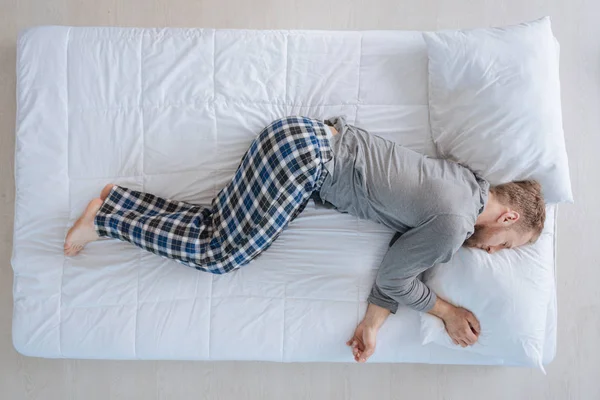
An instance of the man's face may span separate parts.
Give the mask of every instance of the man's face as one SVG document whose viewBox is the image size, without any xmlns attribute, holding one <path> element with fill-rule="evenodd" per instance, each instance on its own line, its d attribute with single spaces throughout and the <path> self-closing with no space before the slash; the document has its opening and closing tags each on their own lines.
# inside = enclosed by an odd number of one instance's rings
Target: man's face
<svg viewBox="0 0 600 400">
<path fill-rule="evenodd" d="M 513 248 L 527 244 L 532 237 L 532 233 L 526 233 L 518 232 L 510 226 L 506 227 L 504 226 L 476 225 L 473 235 L 465 241 L 464 245 L 468 247 L 481 249 L 486 251 L 490 254 L 505 248 Z"/>
</svg>

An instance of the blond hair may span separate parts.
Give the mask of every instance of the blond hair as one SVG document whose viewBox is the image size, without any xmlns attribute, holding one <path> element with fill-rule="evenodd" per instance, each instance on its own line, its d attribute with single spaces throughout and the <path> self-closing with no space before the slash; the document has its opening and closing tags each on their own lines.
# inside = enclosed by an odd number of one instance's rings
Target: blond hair
<svg viewBox="0 0 600 400">
<path fill-rule="evenodd" d="M 541 193 L 541 186 L 537 181 L 531 180 L 512 182 L 496 186 L 490 188 L 490 190 L 498 199 L 500 203 L 513 209 L 520 214 L 520 217 L 514 228 L 523 232 L 532 232 L 533 235 L 529 243 L 534 243 L 540 236 L 544 226 L 546 216 L 544 199 Z"/>
</svg>

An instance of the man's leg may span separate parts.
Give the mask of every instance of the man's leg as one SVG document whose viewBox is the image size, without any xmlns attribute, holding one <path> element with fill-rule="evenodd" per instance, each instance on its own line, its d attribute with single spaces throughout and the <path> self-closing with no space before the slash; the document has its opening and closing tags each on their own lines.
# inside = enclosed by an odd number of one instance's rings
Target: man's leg
<svg viewBox="0 0 600 400">
<path fill-rule="evenodd" d="M 327 161 L 331 156 L 323 125 L 316 121 L 300 117 L 290 117 L 276 121 L 263 130 L 253 142 L 243 158 L 231 182 L 221 190 L 209 208 L 163 199 L 156 196 L 115 186 L 103 189 L 103 195 L 107 196 L 93 220 L 95 232 L 100 236 L 111 237 L 126 241 L 159 255 L 174 259 L 186 265 L 215 273 L 224 273 L 247 263 L 271 245 L 281 232 L 302 210 L 316 186 L 322 170 L 322 162 Z M 97 204 L 87 210 L 81 220 L 87 221 L 86 230 L 77 229 L 79 222 L 70 230 L 64 252 L 69 255 L 76 254 L 85 245 L 84 240 L 92 236 L 89 229 L 90 216 Z"/>
<path fill-rule="evenodd" d="M 305 207 L 311 195 L 321 183 L 323 164 L 332 157 L 325 126 L 321 122 L 303 117 L 288 117 L 273 122 L 263 130 L 253 142 L 241 162 L 231 183 L 221 190 L 213 202 L 214 211 L 213 222 L 215 229 L 214 237 L 221 243 L 218 268 L 227 270 L 233 266 L 240 266 L 248 263 L 269 247 L 291 221 L 296 218 Z"/>
<path fill-rule="evenodd" d="M 96 231 L 100 237 L 109 237 L 129 242 L 145 250 L 161 256 L 175 260 L 186 265 L 194 267 L 198 266 L 195 261 L 198 253 L 205 252 L 208 245 L 208 241 L 213 231 L 210 217 L 211 211 L 206 207 L 162 198 L 149 193 L 145 193 L 117 186 L 113 186 L 102 206 L 95 217 L 94 223 Z"/>
<path fill-rule="evenodd" d="M 65 243 L 65 254 L 69 256 L 77 255 L 87 243 L 103 237 L 113 238 L 129 242 L 143 249 L 165 257 L 171 258 L 191 266 L 197 266 L 190 262 L 197 250 L 197 238 L 210 236 L 211 230 L 210 221 L 203 223 L 210 212 L 208 208 L 187 203 L 165 199 L 148 193 L 144 193 L 115 185 L 109 184 L 102 190 L 100 198 L 91 201 L 82 216 L 69 231 Z"/>
</svg>

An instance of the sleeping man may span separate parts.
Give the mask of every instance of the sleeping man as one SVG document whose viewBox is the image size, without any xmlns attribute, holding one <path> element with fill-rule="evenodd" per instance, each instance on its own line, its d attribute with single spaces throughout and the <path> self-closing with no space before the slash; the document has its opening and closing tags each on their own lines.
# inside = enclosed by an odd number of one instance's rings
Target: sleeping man
<svg viewBox="0 0 600 400">
<path fill-rule="evenodd" d="M 364 362 L 374 353 L 378 331 L 390 313 L 395 313 L 399 305 L 438 316 L 444 321 L 447 332 L 456 345 L 465 347 L 476 343 L 480 330 L 478 320 L 467 310 L 450 304 L 438 297 L 419 279 L 419 275 L 436 264 L 447 262 L 462 245 L 493 253 L 535 242 L 541 233 L 545 218 L 545 208 L 539 184 L 533 181 L 514 182 L 494 187 L 466 167 L 448 160 L 430 158 L 346 123 L 343 116 L 323 121 L 302 117 L 288 117 L 273 122 L 256 137 L 243 157 L 230 183 L 224 187 L 207 207 L 166 199 L 115 185 L 107 185 L 68 232 L 64 247 L 66 256 L 77 255 L 86 244 L 102 237 L 115 238 L 196 269 L 218 274 L 226 273 L 247 264 L 269 247 L 287 225 L 301 213 L 310 198 L 330 204 L 339 211 L 383 224 L 397 232 L 381 264 L 369 298 L 367 312 L 348 343 L 357 362 Z"/>
</svg>

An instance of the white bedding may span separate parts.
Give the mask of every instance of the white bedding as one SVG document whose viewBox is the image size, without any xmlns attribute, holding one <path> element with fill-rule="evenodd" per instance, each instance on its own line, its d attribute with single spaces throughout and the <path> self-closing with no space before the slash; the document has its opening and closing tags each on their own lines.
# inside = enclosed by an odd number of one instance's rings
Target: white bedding
<svg viewBox="0 0 600 400">
<path fill-rule="evenodd" d="M 420 32 L 378 31 L 353 32 L 295 31 L 265 31 L 40 27 L 23 32 L 18 42 L 18 100 L 16 166 L 17 187 L 13 263 L 15 273 L 13 335 L 14 347 L 24 355 L 69 358 L 243 360 L 352 362 L 351 351 L 344 345 L 365 311 L 367 299 L 376 271 L 393 233 L 383 226 L 315 206 L 313 201 L 265 253 L 239 271 L 221 276 L 195 271 L 117 241 L 102 241 L 91 244 L 76 259 L 62 256 L 63 237 L 89 200 L 110 182 L 189 202 L 206 204 L 231 177 L 250 141 L 268 122 L 285 115 L 300 114 L 321 118 L 344 114 L 350 122 L 423 153 L 437 156 L 429 128 L 426 47 Z M 381 329 L 376 353 L 369 362 L 409 362 L 466 364 L 501 364 L 500 360 L 430 344 L 421 346 L 419 314 L 402 308 Z M 555 355 L 556 308 L 554 295 L 549 305 L 544 362 L 549 363 Z M 555 232 L 555 206 L 551 206 L 548 221 Z"/>
</svg>

